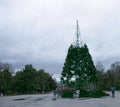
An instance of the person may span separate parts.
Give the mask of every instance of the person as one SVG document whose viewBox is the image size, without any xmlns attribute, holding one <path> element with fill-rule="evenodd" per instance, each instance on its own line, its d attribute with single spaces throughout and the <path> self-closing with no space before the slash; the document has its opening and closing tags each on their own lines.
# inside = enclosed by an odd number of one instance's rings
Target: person
<svg viewBox="0 0 120 107">
<path fill-rule="evenodd" d="M 61 95 L 61 91 L 58 87 L 57 89 L 56 87 L 57 97 L 60 97 Z"/>
<path fill-rule="evenodd" d="M 54 97 L 55 97 L 57 93 L 56 90 L 57 89 L 53 90 L 53 93 Z"/>
<path fill-rule="evenodd" d="M 58 97 L 58 89 L 57 88 L 53 90 L 53 92 L 54 98 L 51 100 L 56 100 L 56 94 Z"/>
<path fill-rule="evenodd" d="M 61 92 L 59 88 L 57 88 L 54 90 L 53 91 L 54 99 L 57 95 L 57 97 L 60 97 L 61 93 Z"/>
<path fill-rule="evenodd" d="M 112 96 L 114 99 L 115 95 L 115 87 L 113 86 L 109 89 L 111 89 Z"/>
</svg>

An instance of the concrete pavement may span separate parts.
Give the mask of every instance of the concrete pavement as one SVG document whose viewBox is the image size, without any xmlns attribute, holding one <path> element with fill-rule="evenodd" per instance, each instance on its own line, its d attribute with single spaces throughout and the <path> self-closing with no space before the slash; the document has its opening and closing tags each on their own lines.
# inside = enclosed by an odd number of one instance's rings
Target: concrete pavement
<svg viewBox="0 0 120 107">
<path fill-rule="evenodd" d="M 81 98 L 69 99 L 57 98 L 56 100 L 52 100 L 53 98 L 53 94 L 49 94 L 33 95 L 27 95 L 13 96 L 9 96 L 5 97 L 7 96 L 0 97 L 0 107 L 119 107 L 120 105 L 120 92 L 116 92 L 116 96 L 117 97 L 113 98 L 110 96 L 105 97 L 101 98 Z"/>
</svg>

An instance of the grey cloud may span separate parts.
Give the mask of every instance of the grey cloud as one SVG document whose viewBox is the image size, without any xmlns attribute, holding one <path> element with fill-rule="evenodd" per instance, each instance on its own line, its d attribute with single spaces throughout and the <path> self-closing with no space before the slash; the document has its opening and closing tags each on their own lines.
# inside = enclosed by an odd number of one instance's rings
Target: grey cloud
<svg viewBox="0 0 120 107">
<path fill-rule="evenodd" d="M 19 1 L 12 0 L 8 2 L 7 0 L 0 0 L 0 47 L 1 45 L 0 52 L 0 57 L 2 60 L 13 64 L 16 69 L 23 68 L 25 64 L 32 63 L 36 67 L 41 66 L 41 68 L 45 69 L 49 72 L 57 73 L 61 73 L 62 68 L 67 52 L 68 47 L 75 41 L 76 25 L 76 19 L 80 20 L 79 21 L 80 29 L 83 42 L 87 44 L 94 61 L 101 60 L 107 67 L 111 63 L 116 60 L 120 60 L 119 55 L 120 55 L 120 51 L 118 47 L 120 45 L 120 41 L 119 30 L 120 24 L 119 17 L 120 19 L 119 10 L 119 6 L 120 2 L 112 0 L 90 0 L 92 1 L 86 0 L 77 1 L 69 0 L 50 0 L 52 1 L 46 0 L 17 0 Z"/>
</svg>

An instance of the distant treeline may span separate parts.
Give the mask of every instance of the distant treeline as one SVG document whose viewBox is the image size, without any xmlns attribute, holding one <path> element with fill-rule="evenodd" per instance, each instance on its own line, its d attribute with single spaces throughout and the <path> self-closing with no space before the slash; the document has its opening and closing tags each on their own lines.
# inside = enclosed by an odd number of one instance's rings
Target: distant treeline
<svg viewBox="0 0 120 107">
<path fill-rule="evenodd" d="M 98 87 L 104 90 L 110 90 L 111 85 L 112 86 L 115 86 L 116 88 L 116 90 L 120 90 L 120 62 L 116 62 L 112 64 L 111 65 L 109 69 L 105 71 L 104 67 L 99 60 L 96 65 L 97 71 L 98 85 Z"/>
<path fill-rule="evenodd" d="M 30 94 L 45 93 L 50 91 L 56 88 L 56 82 L 49 73 L 46 73 L 43 69 L 37 70 L 30 64 L 31 65 L 25 65 L 25 68 L 23 70 L 15 72 L 13 72 L 12 67 L 13 66 L 7 63 L 3 64 L 4 63 L 0 63 L 0 93 L 4 93 L 2 94 L 7 95 L 26 94 Z"/>
<path fill-rule="evenodd" d="M 14 72 L 11 64 L 5 63 L 4 64 L 0 62 L 0 93 L 4 93 L 2 94 L 7 95 L 26 94 L 32 94 L 43 93 L 48 92 L 56 88 L 56 82 L 49 73 L 46 73 L 43 69 L 37 70 L 30 64 L 31 65 L 25 65 L 25 67 L 24 69 L 20 71 Z M 116 62 L 112 64 L 108 70 L 105 70 L 103 65 L 102 65 L 100 61 L 98 61 L 96 65 L 97 73 L 97 86 L 102 89 L 105 90 L 110 90 L 111 85 L 116 87 L 116 90 L 120 90 L 120 62 Z"/>
</svg>

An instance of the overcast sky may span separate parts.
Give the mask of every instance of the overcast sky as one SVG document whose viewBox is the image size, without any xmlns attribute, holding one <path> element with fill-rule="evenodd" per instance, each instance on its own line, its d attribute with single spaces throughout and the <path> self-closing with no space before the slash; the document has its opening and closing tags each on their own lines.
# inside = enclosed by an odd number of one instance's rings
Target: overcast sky
<svg viewBox="0 0 120 107">
<path fill-rule="evenodd" d="M 87 44 L 91 55 L 93 56 L 94 63 L 98 60 L 102 62 L 105 67 L 108 68 L 112 62 L 120 61 L 120 4 L 120 0 L 0 0 L 0 58 L 3 62 L 7 62 L 13 65 L 15 69 L 20 69 L 24 68 L 25 64 L 31 64 L 37 68 L 42 68 L 46 71 L 52 73 L 59 74 L 62 72 L 62 68 L 66 57 L 67 51 L 70 45 L 74 43 L 76 37 L 75 32 L 76 34 L 76 21 L 78 18 L 83 43 Z"/>
</svg>

